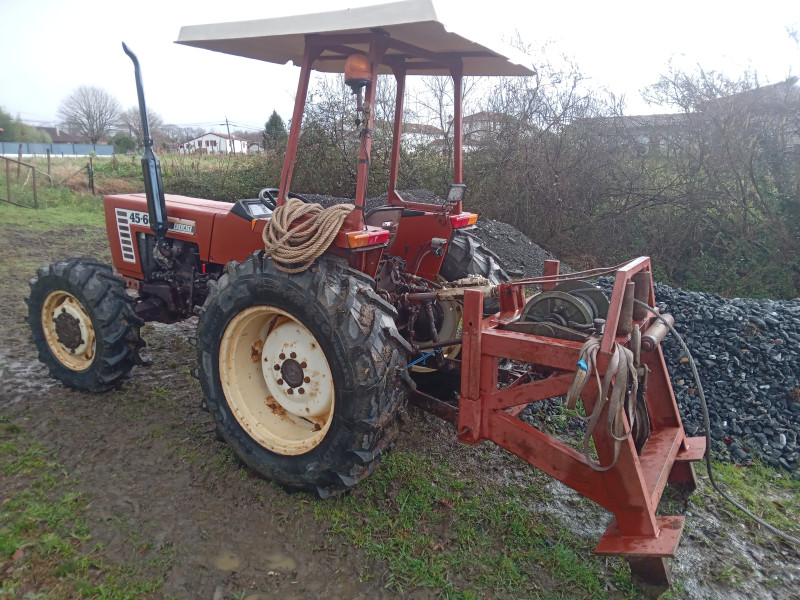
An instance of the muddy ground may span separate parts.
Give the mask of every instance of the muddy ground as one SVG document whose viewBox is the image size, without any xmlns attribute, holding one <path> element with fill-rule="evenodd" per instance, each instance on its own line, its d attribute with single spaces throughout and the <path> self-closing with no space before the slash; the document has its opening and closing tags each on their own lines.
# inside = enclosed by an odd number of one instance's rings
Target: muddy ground
<svg viewBox="0 0 800 600">
<path fill-rule="evenodd" d="M 189 373 L 195 362 L 189 340 L 195 320 L 175 325 L 148 325 L 143 331 L 146 361 L 120 389 L 100 395 L 88 395 L 62 388 L 38 362 L 24 322 L 27 282 L 38 265 L 69 256 L 90 256 L 109 261 L 104 229 L 76 227 L 40 233 L 0 224 L 0 257 L 3 279 L 0 283 L 0 411 L 55 453 L 66 471 L 73 475 L 92 500 L 87 513 L 93 543 L 102 542 L 107 560 L 132 561 L 150 558 L 149 565 L 165 580 L 155 596 L 194 599 L 393 598 L 398 596 L 385 588 L 387 565 L 329 533 L 330 523 L 314 520 L 308 499 L 289 494 L 237 467 L 227 448 L 216 441 L 210 416 L 200 410 L 201 390 Z M 705 491 L 687 500 L 674 502 L 687 515 L 688 527 L 675 565 L 677 598 L 797 598 L 800 587 L 800 560 L 794 551 L 762 531 L 759 544 L 754 543 L 751 525 L 732 526 L 727 511 L 720 511 Z M 450 428 L 412 410 L 398 446 L 442 456 L 459 465 L 464 477 L 487 478 L 500 485 L 527 480 L 531 469 L 498 448 L 469 449 L 457 443 Z M 606 525 L 599 509 L 589 514 L 571 491 L 553 483 L 554 502 L 531 509 L 554 514 L 591 549 Z M 408 590 L 403 598 L 436 598 L 436 589 Z M 548 580 L 547 574 L 531 571 L 530 576 Z"/>
</svg>

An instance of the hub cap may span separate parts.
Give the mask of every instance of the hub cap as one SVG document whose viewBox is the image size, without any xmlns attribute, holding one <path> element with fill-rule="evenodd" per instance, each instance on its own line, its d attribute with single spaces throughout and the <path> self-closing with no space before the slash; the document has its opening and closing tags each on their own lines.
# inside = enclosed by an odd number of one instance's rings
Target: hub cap
<svg viewBox="0 0 800 600">
<path fill-rule="evenodd" d="M 61 290 L 50 293 L 45 299 L 42 308 L 42 319 L 43 331 L 49 348 L 58 361 L 73 371 L 81 371 L 89 368 L 95 358 L 96 346 L 95 331 L 88 313 L 84 306 L 71 294 Z"/>
<path fill-rule="evenodd" d="M 322 441 L 332 422 L 334 406 L 334 387 L 332 374 L 323 350 L 312 333 L 300 322 L 282 310 L 267 306 L 255 306 L 247 309 L 235 316 L 227 327 L 220 346 L 220 377 L 227 401 L 236 419 L 252 438 L 264 447 L 274 452 L 287 455 L 301 454 L 314 448 Z"/>
</svg>

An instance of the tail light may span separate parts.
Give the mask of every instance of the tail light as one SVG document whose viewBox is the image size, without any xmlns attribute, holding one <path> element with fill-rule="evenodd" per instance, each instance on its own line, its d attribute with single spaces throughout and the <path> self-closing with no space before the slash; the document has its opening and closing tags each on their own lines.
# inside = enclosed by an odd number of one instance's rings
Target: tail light
<svg viewBox="0 0 800 600">
<path fill-rule="evenodd" d="M 467 226 L 474 225 L 477 220 L 478 216 L 477 214 L 465 212 L 463 212 L 457 215 L 452 215 L 450 218 L 452 227 L 455 229 L 458 228 L 462 228 Z"/>
</svg>

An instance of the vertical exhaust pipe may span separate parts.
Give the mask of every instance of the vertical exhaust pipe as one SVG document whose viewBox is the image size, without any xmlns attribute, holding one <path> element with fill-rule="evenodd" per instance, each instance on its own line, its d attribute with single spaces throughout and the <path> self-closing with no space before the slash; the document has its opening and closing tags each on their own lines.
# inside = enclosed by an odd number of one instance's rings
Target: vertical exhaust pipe
<svg viewBox="0 0 800 600">
<path fill-rule="evenodd" d="M 123 41 L 122 47 L 134 64 L 139 108 L 142 125 L 145 150 L 141 160 L 149 215 L 149 224 L 155 235 L 159 249 L 163 248 L 165 244 L 164 240 L 168 229 L 168 222 L 166 212 L 166 207 L 160 163 L 152 148 L 153 144 L 148 121 L 141 74 L 138 58 Z"/>
</svg>

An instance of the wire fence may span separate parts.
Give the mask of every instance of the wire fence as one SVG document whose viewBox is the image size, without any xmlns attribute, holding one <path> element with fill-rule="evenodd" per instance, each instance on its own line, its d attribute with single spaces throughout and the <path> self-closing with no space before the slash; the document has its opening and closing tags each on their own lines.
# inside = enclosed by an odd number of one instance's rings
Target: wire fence
<svg viewBox="0 0 800 600">
<path fill-rule="evenodd" d="M 81 175 L 86 176 L 92 195 L 96 193 L 94 182 L 94 158 L 90 156 L 86 165 L 81 167 L 63 179 L 57 180 L 50 174 L 50 156 L 48 152 L 47 159 L 47 172 L 42 171 L 34 165 L 18 160 L 0 156 L 2 162 L 0 170 L 0 201 L 26 208 L 38 209 L 44 203 L 40 202 L 42 194 L 42 185 L 48 188 L 59 187 Z"/>
</svg>

